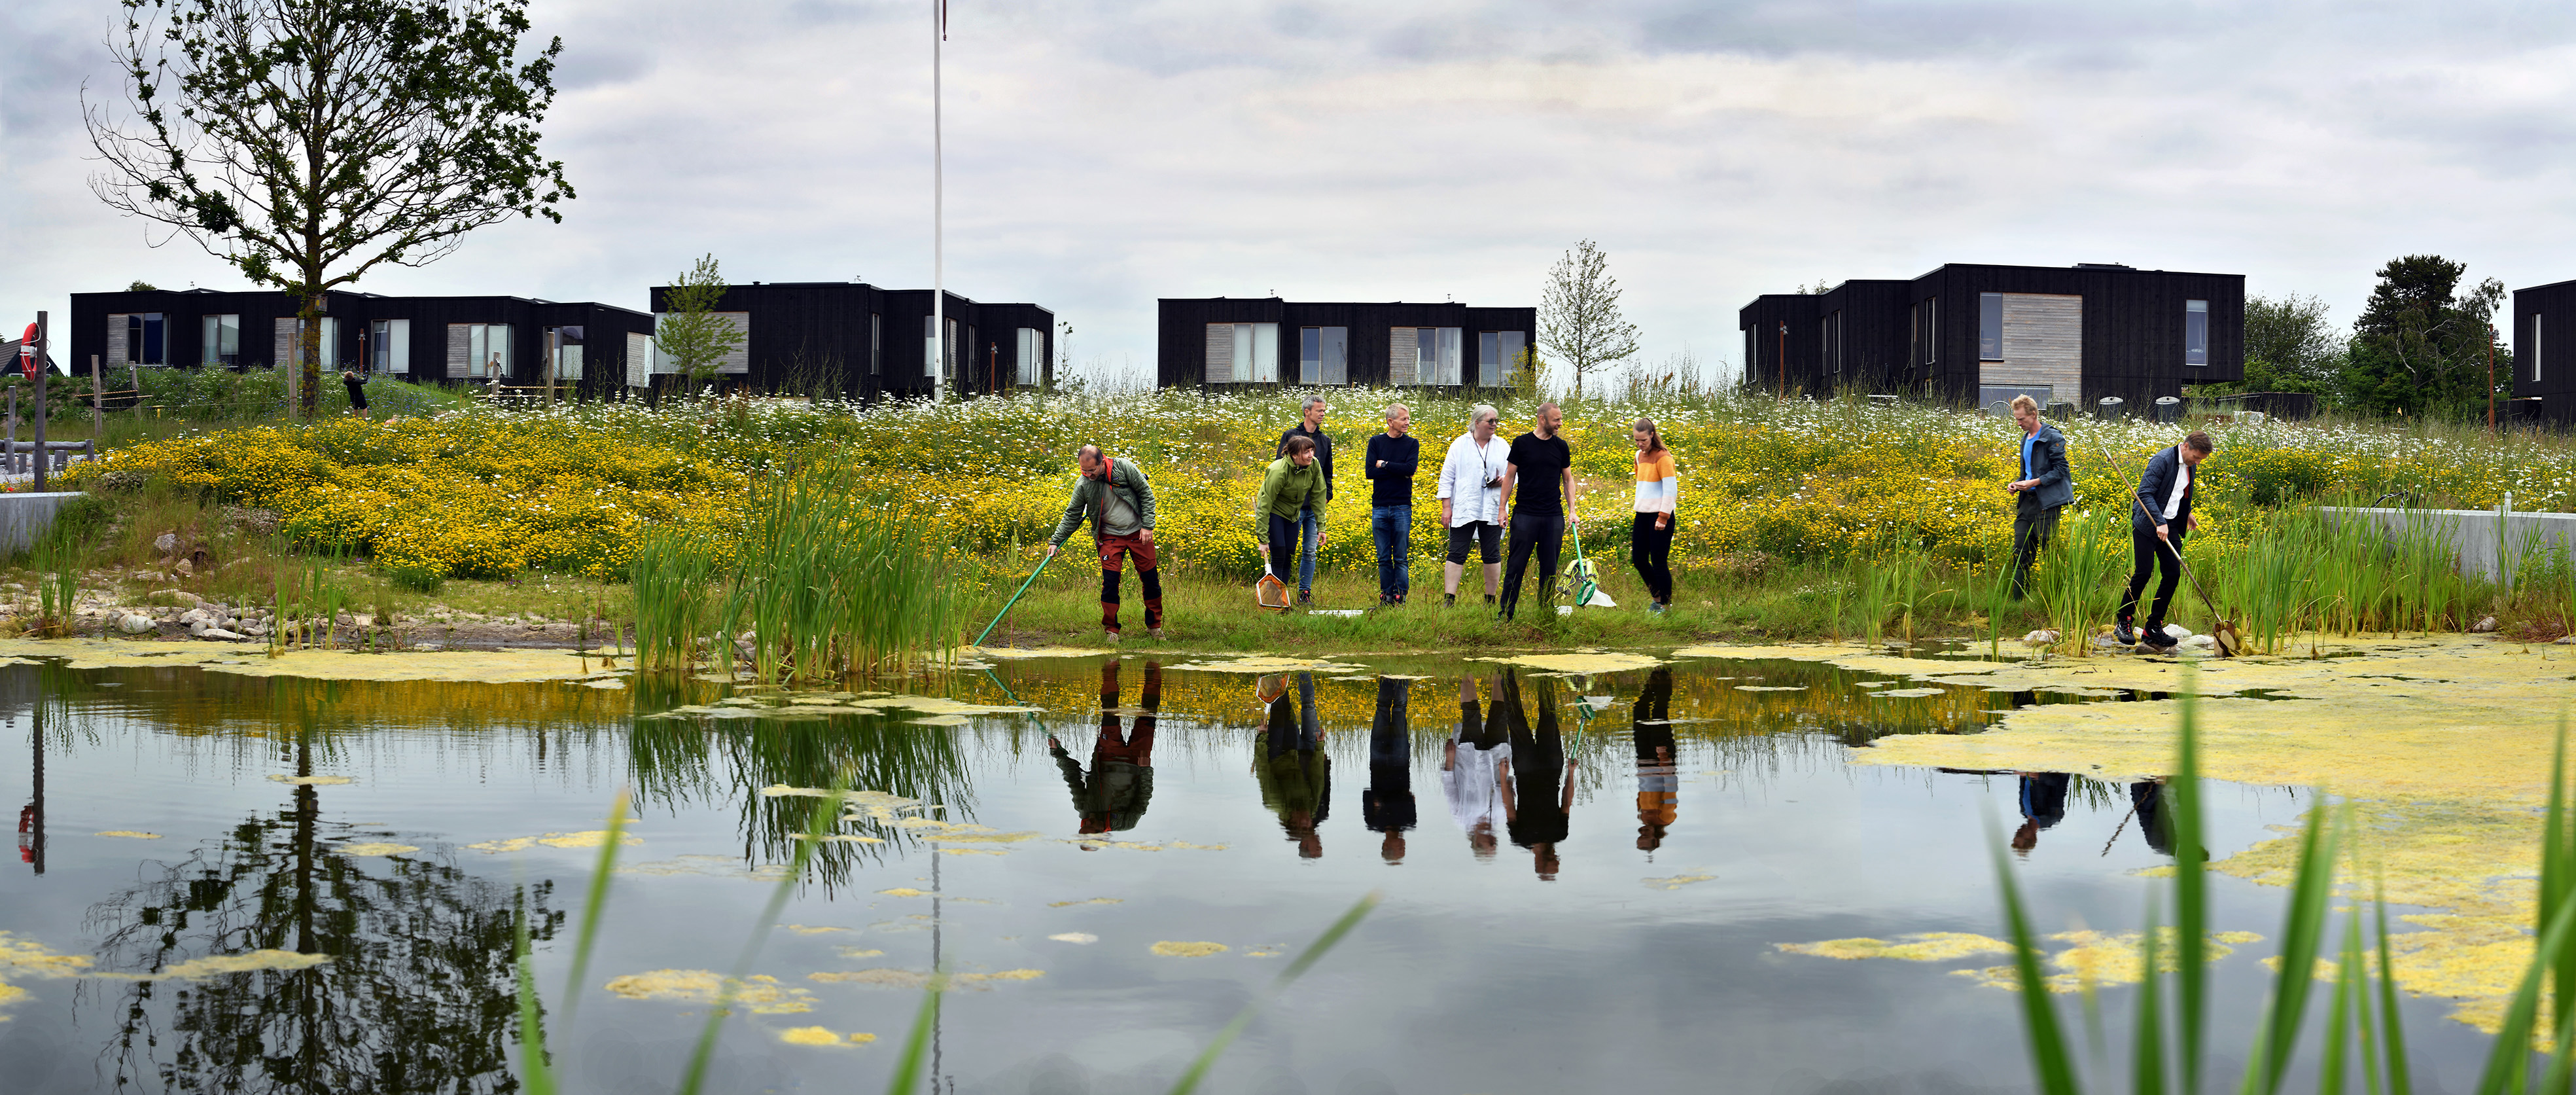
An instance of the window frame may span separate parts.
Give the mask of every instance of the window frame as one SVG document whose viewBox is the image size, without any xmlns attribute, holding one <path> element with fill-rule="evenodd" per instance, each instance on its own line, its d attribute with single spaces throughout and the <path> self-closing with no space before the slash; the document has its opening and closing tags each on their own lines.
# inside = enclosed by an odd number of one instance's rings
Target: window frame
<svg viewBox="0 0 2576 1095">
<path fill-rule="evenodd" d="M 2004 294 L 1999 292 L 1980 292 L 1979 297 L 1979 320 L 1978 353 L 1980 362 L 2005 361 L 2003 309 Z"/>
<path fill-rule="evenodd" d="M 2185 299 L 2182 339 L 2182 365 L 2186 367 L 2207 367 L 2210 363 L 2209 301 L 2205 299 Z"/>
<path fill-rule="evenodd" d="M 200 316 L 200 365 L 238 366 L 240 358 L 240 313 L 213 313 Z"/>
<path fill-rule="evenodd" d="M 2532 316 L 2532 340 L 2531 383 L 2537 385 L 2543 381 L 2544 374 L 2543 365 L 2545 357 L 2544 313 L 2535 312 Z"/>
</svg>

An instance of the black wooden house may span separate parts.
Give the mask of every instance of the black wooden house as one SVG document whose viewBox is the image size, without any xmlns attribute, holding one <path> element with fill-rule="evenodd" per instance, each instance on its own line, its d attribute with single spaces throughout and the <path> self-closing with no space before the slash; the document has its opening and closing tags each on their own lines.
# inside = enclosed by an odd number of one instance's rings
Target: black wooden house
<svg viewBox="0 0 2576 1095">
<path fill-rule="evenodd" d="M 882 397 L 921 397 L 935 392 L 939 367 L 931 290 L 889 290 L 858 282 L 741 283 L 729 286 L 713 311 L 732 320 L 746 335 L 744 343 L 719 363 L 718 377 L 759 390 L 873 401 Z M 946 369 L 953 393 L 979 394 L 1052 384 L 1055 320 L 1050 310 L 1028 303 L 984 304 L 950 293 L 945 296 L 944 317 L 949 329 Z M 668 311 L 670 286 L 656 286 L 649 297 L 657 316 Z M 656 360 L 653 370 L 667 373 L 670 363 Z"/>
<path fill-rule="evenodd" d="M 2232 382 L 2243 379 L 2243 275 L 2138 270 L 2110 263 L 2055 267 L 1949 264 L 1910 280 L 1855 280 L 1820 294 L 1772 294 L 1758 297 L 1738 312 L 1745 345 L 1747 387 L 1824 395 L 1842 392 L 1913 395 L 1991 407 L 2026 393 L 2043 404 L 2071 404 L 2091 411 L 2104 397 L 2116 397 L 2134 412 L 2189 385 Z"/>
<path fill-rule="evenodd" d="M 647 360 L 652 317 L 629 309 L 592 302 L 570 303 L 509 296 L 403 297 L 338 291 L 327 293 L 319 322 L 322 362 L 329 371 L 355 369 L 422 382 L 487 382 L 533 386 L 552 382 L 574 394 L 605 395 L 618 391 L 636 362 Z M 301 332 L 300 301 L 274 291 L 232 292 L 192 288 L 72 294 L 68 351 L 57 358 L 74 371 L 85 372 L 94 355 L 103 366 L 208 366 L 262 368 L 296 360 Z"/>
<path fill-rule="evenodd" d="M 2576 337 L 2576 279 L 2514 291 L 2512 306 L 2514 375 L 2511 391 L 2517 402 L 2516 420 L 2545 422 L 2561 427 L 2576 426 L 2576 358 L 2554 352 Z"/>
<path fill-rule="evenodd" d="M 1473 307 L 1457 303 L 1307 303 L 1268 298 L 1166 298 L 1159 300 L 1157 372 L 1158 386 L 1217 388 L 1258 385 L 1504 387 L 1536 341 L 1536 309 L 1529 307 Z"/>
</svg>

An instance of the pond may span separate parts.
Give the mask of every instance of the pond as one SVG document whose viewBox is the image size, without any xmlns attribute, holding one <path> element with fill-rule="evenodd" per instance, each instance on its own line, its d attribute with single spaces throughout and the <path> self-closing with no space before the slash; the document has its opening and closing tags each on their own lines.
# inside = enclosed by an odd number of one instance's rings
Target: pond
<svg viewBox="0 0 2576 1095">
<path fill-rule="evenodd" d="M 2000 934 L 1996 856 L 2019 877 L 2045 931 L 2136 932 L 2155 868 L 2171 862 L 2158 782 L 2106 770 L 2042 773 L 1854 763 L 1893 735 L 1974 735 L 2015 710 L 2162 699 L 2122 689 L 2001 690 L 1799 660 L 1634 657 L 1540 664 L 1362 657 L 1303 667 L 1099 654 L 1001 661 L 891 686 L 956 702 L 898 707 L 864 692 L 801 696 L 704 680 L 492 684 L 250 677 L 197 666 L 75 668 L 42 659 L 0 668 L 0 699 L 13 723 L 0 784 L 25 803 L 0 908 L 0 1085 L 11 1091 L 504 1091 L 516 1085 L 515 914 L 529 911 L 550 1048 L 569 1091 L 626 1093 L 674 1087 L 722 972 L 733 970 L 807 819 L 836 780 L 860 789 L 747 968 L 757 977 L 718 1040 L 709 1091 L 882 1090 L 935 968 L 961 975 L 936 1028 L 937 1091 L 1158 1092 L 1297 952 L 1366 893 L 1383 899 L 1361 926 L 1253 1022 L 1205 1088 L 1221 1092 L 2028 1091 L 2018 995 L 1979 980 L 2007 958 L 1935 937 L 1926 961 L 1836 960 L 1867 944 L 1802 945 L 1934 933 Z M 2213 784 L 2209 853 L 2221 860 L 2275 838 L 2311 805 L 2304 788 Z M 2406 1013 L 2426 1089 L 2468 1086 L 2487 1041 L 2434 998 L 2409 999 Z M 2221 1079 L 2262 1001 L 2269 941 L 2242 936 L 2213 967 Z M 629 792 L 634 816 L 577 1006 L 565 1006 L 579 917 L 612 801 Z M 2284 891 L 2214 877 L 2216 928 L 2276 935 Z M 2106 1030 L 2125 1031 L 2131 988 L 2096 993 Z"/>
</svg>

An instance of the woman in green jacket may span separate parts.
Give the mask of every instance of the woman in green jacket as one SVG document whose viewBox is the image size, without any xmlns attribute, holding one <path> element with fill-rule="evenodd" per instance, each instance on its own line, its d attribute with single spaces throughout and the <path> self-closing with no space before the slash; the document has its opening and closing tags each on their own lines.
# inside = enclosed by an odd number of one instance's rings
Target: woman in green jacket
<svg viewBox="0 0 2576 1095">
<path fill-rule="evenodd" d="M 1284 584 L 1297 580 L 1300 512 L 1310 508 L 1320 513 L 1325 506 L 1325 485 L 1312 440 L 1302 436 L 1290 436 L 1283 445 L 1285 454 L 1268 466 L 1257 503 L 1256 516 L 1266 524 L 1266 536 L 1261 544 L 1262 554 L 1273 576 Z"/>
</svg>

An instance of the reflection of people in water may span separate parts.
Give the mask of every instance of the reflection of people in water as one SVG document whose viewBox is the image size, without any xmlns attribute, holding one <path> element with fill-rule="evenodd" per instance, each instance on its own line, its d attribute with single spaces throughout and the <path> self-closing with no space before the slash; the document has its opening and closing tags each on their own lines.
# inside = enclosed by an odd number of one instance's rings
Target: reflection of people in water
<svg viewBox="0 0 2576 1095">
<path fill-rule="evenodd" d="M 2165 855 L 2173 855 L 2173 836 L 2171 819 L 2164 809 L 2162 801 L 2164 785 L 2160 779 L 2131 783 L 2129 791 L 2142 836 L 2153 852 Z"/>
<path fill-rule="evenodd" d="M 1444 746 L 1441 773 L 1443 791 L 1455 821 L 1466 834 L 1472 852 L 1480 860 L 1491 860 L 1497 849 L 1495 827 L 1502 812 L 1498 770 L 1500 762 L 1509 756 L 1509 740 L 1502 728 L 1499 700 L 1490 715 L 1481 712 L 1473 677 L 1461 677 L 1459 729 Z"/>
<path fill-rule="evenodd" d="M 2019 808 L 2024 820 L 2010 842 L 2014 850 L 2025 857 L 2035 846 L 2040 832 L 2053 827 L 2063 819 L 2071 775 L 2064 773 L 2026 773 L 2019 773 Z"/>
<path fill-rule="evenodd" d="M 1140 702 L 1142 710 L 1126 734 L 1120 734 L 1120 661 L 1105 662 L 1101 671 L 1100 723 L 1088 776 L 1051 734 L 1047 744 L 1068 785 L 1079 819 L 1080 834 L 1124 832 L 1135 827 L 1148 805 L 1153 789 L 1151 753 L 1159 702 L 1161 670 L 1158 662 L 1147 660 Z"/>
<path fill-rule="evenodd" d="M 1255 735 L 1254 775 L 1259 782 L 1264 804 L 1276 813 L 1288 837 L 1297 844 L 1300 858 L 1319 858 L 1323 851 L 1317 829 L 1329 813 L 1329 757 L 1321 748 L 1319 715 L 1315 707 L 1313 678 L 1309 672 L 1295 673 L 1297 710 L 1291 711 L 1287 676 L 1262 677 L 1255 690 L 1268 707 L 1266 727 Z"/>
<path fill-rule="evenodd" d="M 1400 863 L 1406 852 L 1405 832 L 1417 824 L 1416 800 L 1410 785 L 1409 681 L 1383 677 L 1377 680 L 1377 696 L 1369 748 L 1370 782 L 1363 794 L 1363 816 L 1367 829 L 1383 833 L 1381 855 L 1388 864 Z"/>
<path fill-rule="evenodd" d="M 1669 715 L 1673 679 L 1669 667 L 1654 669 L 1632 712 L 1632 735 L 1637 763 L 1636 804 L 1639 824 L 1636 848 L 1650 853 L 1659 848 L 1677 816 L 1678 788 L 1677 750 Z"/>
<path fill-rule="evenodd" d="M 1506 669 L 1497 700 L 1510 736 L 1512 754 L 1501 761 L 1499 781 L 1508 833 L 1514 845 L 1531 849 L 1535 870 L 1542 879 L 1553 880 L 1560 868 L 1556 845 L 1568 835 L 1570 809 L 1574 794 L 1574 761 L 1565 755 L 1551 686 L 1544 678 L 1533 684 L 1539 717 L 1534 731 L 1522 703 L 1516 671 Z"/>
</svg>

